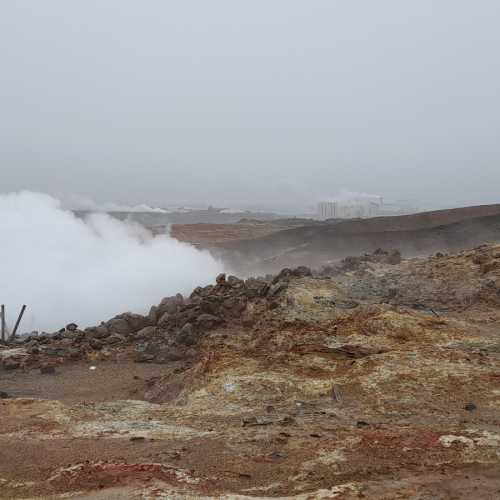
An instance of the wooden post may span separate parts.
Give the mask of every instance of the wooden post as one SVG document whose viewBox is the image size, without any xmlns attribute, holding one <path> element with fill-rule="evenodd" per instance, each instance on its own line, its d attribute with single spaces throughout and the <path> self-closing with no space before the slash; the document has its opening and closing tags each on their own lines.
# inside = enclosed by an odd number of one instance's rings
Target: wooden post
<svg viewBox="0 0 500 500">
<path fill-rule="evenodd" d="M 1 317 L 1 341 L 4 342 L 5 342 L 5 306 L 3 303 L 1 306 L 1 313 L 0 311 Z"/>
<path fill-rule="evenodd" d="M 23 305 L 21 309 L 20 313 L 16 322 L 14 329 L 10 338 L 13 339 L 14 339 L 18 328 L 22 318 L 27 306 L 25 305 Z"/>
</svg>

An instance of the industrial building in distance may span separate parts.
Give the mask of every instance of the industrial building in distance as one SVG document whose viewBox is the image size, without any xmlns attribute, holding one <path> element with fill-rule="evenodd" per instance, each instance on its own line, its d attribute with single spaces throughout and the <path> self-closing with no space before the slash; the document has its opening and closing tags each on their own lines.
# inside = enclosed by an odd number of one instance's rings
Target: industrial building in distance
<svg viewBox="0 0 500 500">
<path fill-rule="evenodd" d="M 374 196 L 367 195 L 360 197 L 354 197 L 350 199 L 346 199 L 330 201 L 323 201 L 317 204 L 317 217 L 322 220 L 333 219 L 372 218 L 370 217 L 397 215 L 405 215 L 418 212 L 418 209 L 413 202 L 402 200 L 392 203 L 384 204 L 382 196 Z"/>
</svg>

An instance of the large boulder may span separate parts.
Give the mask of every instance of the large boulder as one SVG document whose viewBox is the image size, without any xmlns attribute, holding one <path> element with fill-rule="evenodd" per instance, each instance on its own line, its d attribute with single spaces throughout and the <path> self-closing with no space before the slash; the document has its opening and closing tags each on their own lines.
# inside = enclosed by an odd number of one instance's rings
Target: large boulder
<svg viewBox="0 0 500 500">
<path fill-rule="evenodd" d="M 124 336 L 117 334 L 112 334 L 111 336 L 107 337 L 104 341 L 105 344 L 108 345 L 114 345 L 125 342 L 126 338 Z"/>
<path fill-rule="evenodd" d="M 255 298 L 264 296 L 267 292 L 268 288 L 268 284 L 265 280 L 254 278 L 248 278 L 245 282 L 245 293 L 248 298 Z"/>
<path fill-rule="evenodd" d="M 170 318 L 169 323 L 170 327 L 174 327 L 181 328 L 184 324 L 188 323 L 193 323 L 200 314 L 202 312 L 199 306 L 193 304 L 189 306 L 184 307 L 177 313 Z"/>
<path fill-rule="evenodd" d="M 278 295 L 288 287 L 288 282 L 283 280 L 284 281 L 278 281 L 273 283 L 269 288 L 267 295 L 270 299 L 271 298 Z"/>
<path fill-rule="evenodd" d="M 309 277 L 313 275 L 311 269 L 305 266 L 300 266 L 293 269 L 285 268 L 280 271 L 272 280 L 272 284 L 280 282 L 288 281 L 293 278 L 298 278 Z"/>
<path fill-rule="evenodd" d="M 125 319 L 121 317 L 116 317 L 106 322 L 106 326 L 109 332 L 114 334 L 115 333 L 123 335 L 127 335 L 133 332 L 132 331 L 131 327 Z"/>
<path fill-rule="evenodd" d="M 104 341 L 101 340 L 96 338 L 94 338 L 90 340 L 90 345 L 92 349 L 96 350 L 100 350 L 105 346 Z"/>
<path fill-rule="evenodd" d="M 310 268 L 306 266 L 300 266 L 292 270 L 293 277 L 297 277 L 301 278 L 306 277 L 310 277 L 312 276 L 312 272 Z"/>
<path fill-rule="evenodd" d="M 110 335 L 110 332 L 105 324 L 101 324 L 101 325 L 93 327 L 89 327 L 85 329 L 84 334 L 85 334 L 85 338 L 89 340 L 94 339 L 102 339 Z"/>
<path fill-rule="evenodd" d="M 184 303 L 184 299 L 181 294 L 177 294 L 173 296 L 163 298 L 159 305 L 157 307 L 156 315 L 158 319 L 166 313 L 173 314 L 177 312 Z"/>
<path fill-rule="evenodd" d="M 189 346 L 196 344 L 201 336 L 200 332 L 195 330 L 195 329 L 191 323 L 186 323 L 177 334 L 175 339 L 178 344 Z"/>
<path fill-rule="evenodd" d="M 175 313 L 173 313 L 165 312 L 159 319 L 157 322 L 157 325 L 162 328 L 167 328 L 171 325 L 172 321 L 172 319 Z"/>
<path fill-rule="evenodd" d="M 161 336 L 162 332 L 161 331 L 158 327 L 154 326 L 148 326 L 136 332 L 136 333 L 134 337 L 136 339 L 147 339 L 156 337 Z"/>
<path fill-rule="evenodd" d="M 127 336 L 141 329 L 150 324 L 148 317 L 141 315 L 128 312 L 120 315 L 116 316 L 107 322 L 105 324 L 108 329 L 110 333 L 114 333 Z"/>
<path fill-rule="evenodd" d="M 199 315 L 196 319 L 196 325 L 198 328 L 205 329 L 211 329 L 220 324 L 222 321 L 220 318 L 214 315 L 204 313 L 204 314 Z"/>
<path fill-rule="evenodd" d="M 152 326 L 153 325 L 156 324 L 159 318 L 158 313 L 159 315 L 159 310 L 158 306 L 152 306 L 149 312 L 148 316 L 148 320 Z"/>
<path fill-rule="evenodd" d="M 247 300 L 245 296 L 231 296 L 224 301 L 222 305 L 224 309 L 224 314 L 234 317 L 238 317 L 245 309 L 247 304 Z"/>
<path fill-rule="evenodd" d="M 213 297 L 207 297 L 201 300 L 199 304 L 200 310 L 204 313 L 215 315 L 219 313 L 221 305 L 221 297 L 211 296 Z"/>
<path fill-rule="evenodd" d="M 123 317 L 129 325 L 131 332 L 135 332 L 149 325 L 149 321 L 148 317 L 139 314 L 125 313 Z"/>
<path fill-rule="evenodd" d="M 231 275 L 231 276 L 228 277 L 226 281 L 227 285 L 233 288 L 244 288 L 245 284 L 245 282 L 243 280 Z"/>
</svg>

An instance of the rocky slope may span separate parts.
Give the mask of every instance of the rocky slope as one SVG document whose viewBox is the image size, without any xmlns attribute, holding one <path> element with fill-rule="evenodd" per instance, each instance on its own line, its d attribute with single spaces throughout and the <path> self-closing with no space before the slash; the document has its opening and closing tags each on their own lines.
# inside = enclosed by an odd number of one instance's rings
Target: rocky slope
<svg viewBox="0 0 500 500">
<path fill-rule="evenodd" d="M 401 260 L 399 253 L 379 251 L 310 272 L 309 268 L 286 269 L 273 276 L 244 280 L 220 275 L 214 285 L 194 290 L 188 299 L 179 295 L 163 299 L 146 317 L 127 313 L 82 331 L 74 324 L 55 334 L 35 337 L 1 348 L 0 388 L 6 397 L 0 401 L 0 485 L 4 498 L 55 497 L 70 494 L 80 498 L 362 498 L 379 499 L 422 498 L 495 499 L 500 496 L 500 246 L 491 245 L 450 255 Z"/>
<path fill-rule="evenodd" d="M 202 223 L 190 224 L 172 224 L 170 232 L 170 235 L 180 241 L 186 242 L 198 247 L 212 249 L 218 245 L 232 241 L 249 240 L 269 235 L 281 231 L 296 227 L 320 225 L 320 221 L 315 221 L 311 219 L 302 219 L 298 218 L 288 219 L 281 218 L 276 220 L 252 220 L 244 218 L 235 223 L 215 224 Z"/>
<path fill-rule="evenodd" d="M 500 204 L 481 207 L 474 207 L 402 216 L 352 220 L 337 220 L 285 230 L 257 238 L 235 241 L 229 241 L 219 244 L 219 252 L 222 257 L 231 267 L 244 273 L 265 272 L 275 272 L 285 266 L 304 265 L 315 267 L 328 260 L 344 258 L 358 253 L 371 252 L 378 248 L 398 248 L 405 256 L 425 256 L 437 252 L 456 252 L 487 242 L 492 243 L 500 241 Z"/>
</svg>

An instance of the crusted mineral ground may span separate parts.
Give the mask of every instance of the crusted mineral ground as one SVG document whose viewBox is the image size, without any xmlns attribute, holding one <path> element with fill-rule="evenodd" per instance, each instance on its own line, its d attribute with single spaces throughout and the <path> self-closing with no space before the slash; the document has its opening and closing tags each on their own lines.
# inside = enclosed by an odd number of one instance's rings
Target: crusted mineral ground
<svg viewBox="0 0 500 500">
<path fill-rule="evenodd" d="M 400 261 L 383 252 L 341 263 L 311 274 L 308 269 L 285 270 L 275 277 L 243 281 L 221 275 L 214 286 L 197 289 L 190 298 L 168 297 L 145 317 L 126 314 L 83 332 L 76 329 L 19 342 L 0 350 L 2 360 L 0 414 L 0 497 L 5 498 L 163 498 L 174 499 L 215 498 L 236 499 L 277 497 L 295 499 L 500 499 L 500 246 L 485 246 L 458 254 Z"/>
</svg>

